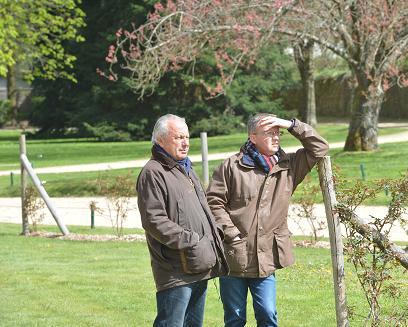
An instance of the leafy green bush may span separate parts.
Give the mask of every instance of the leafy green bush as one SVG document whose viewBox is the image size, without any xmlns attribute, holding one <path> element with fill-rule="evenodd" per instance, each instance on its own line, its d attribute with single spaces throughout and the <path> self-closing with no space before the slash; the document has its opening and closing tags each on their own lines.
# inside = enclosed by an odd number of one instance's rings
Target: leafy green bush
<svg viewBox="0 0 408 327">
<path fill-rule="evenodd" d="M 148 119 L 144 118 L 142 119 L 141 119 L 136 122 L 129 122 L 127 125 L 127 130 L 130 134 L 132 138 L 132 139 L 137 140 L 146 139 L 146 131 L 148 123 Z M 151 134 L 147 134 L 149 137 L 150 135 Z"/>
<path fill-rule="evenodd" d="M 245 131 L 245 126 L 246 126 L 243 122 L 242 116 L 235 116 L 231 114 L 224 114 L 220 115 L 214 115 L 209 118 L 205 118 L 198 121 L 191 127 L 190 132 L 191 136 L 199 136 L 201 132 L 207 132 L 207 136 L 225 135 L 237 132 L 241 132 Z"/>
<path fill-rule="evenodd" d="M 10 112 L 10 105 L 8 100 L 0 100 L 0 127 L 2 126 L 8 121 Z"/>
<path fill-rule="evenodd" d="M 83 125 L 87 132 L 98 140 L 101 141 L 131 141 L 130 133 L 126 131 L 119 129 L 115 123 L 102 122 L 97 124 L 98 125 L 93 126 L 85 122 Z"/>
</svg>

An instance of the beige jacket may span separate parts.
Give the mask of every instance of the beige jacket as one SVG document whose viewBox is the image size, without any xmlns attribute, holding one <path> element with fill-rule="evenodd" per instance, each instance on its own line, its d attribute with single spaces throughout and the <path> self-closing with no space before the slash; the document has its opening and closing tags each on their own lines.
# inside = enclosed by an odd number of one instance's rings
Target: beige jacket
<svg viewBox="0 0 408 327">
<path fill-rule="evenodd" d="M 294 153 L 285 154 L 281 149 L 281 159 L 267 175 L 258 167 L 243 163 L 243 151 L 227 159 L 214 171 L 212 180 L 207 191 L 207 200 L 218 225 L 223 227 L 225 238 L 223 243 L 230 270 L 230 275 L 241 277 L 266 277 L 270 275 L 277 269 L 285 267 L 294 263 L 290 233 L 287 224 L 287 216 L 290 199 L 297 186 L 318 161 L 329 151 L 328 143 L 310 126 L 295 119 L 295 125 L 290 129 L 290 133 L 302 142 L 303 148 Z M 240 236 L 240 240 L 232 241 L 236 236 Z"/>
</svg>

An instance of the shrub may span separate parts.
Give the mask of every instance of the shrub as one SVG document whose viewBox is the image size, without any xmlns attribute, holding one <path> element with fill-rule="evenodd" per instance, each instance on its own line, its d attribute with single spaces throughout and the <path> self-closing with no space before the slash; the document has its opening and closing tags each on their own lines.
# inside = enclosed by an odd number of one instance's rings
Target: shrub
<svg viewBox="0 0 408 327">
<path fill-rule="evenodd" d="M 87 132 L 98 140 L 101 141 L 131 141 L 130 133 L 126 131 L 119 129 L 115 123 L 110 124 L 107 122 L 98 123 L 97 125 L 93 126 L 85 122 L 83 125 Z"/>
<path fill-rule="evenodd" d="M 406 282 L 395 278 L 395 272 L 404 270 L 401 264 L 397 261 L 391 250 L 391 243 L 388 237 L 391 230 L 397 223 L 406 228 L 408 223 L 404 214 L 408 204 L 408 174 L 400 179 L 394 180 L 380 180 L 371 184 L 361 181 L 354 182 L 350 188 L 345 180 L 337 179 L 336 183 L 338 187 L 338 198 L 341 204 L 337 208 L 341 220 L 345 227 L 346 234 L 345 251 L 347 258 L 353 265 L 360 285 L 364 293 L 368 305 L 365 326 L 406 326 L 408 322 L 406 307 L 400 307 L 396 304 L 403 294 L 407 292 Z M 375 197 L 385 190 L 390 193 L 390 201 L 386 217 L 370 216 L 370 220 L 365 217 L 365 228 L 356 225 L 352 218 L 352 214 L 356 208 L 367 200 Z M 391 311 L 385 312 L 382 307 L 382 299 L 395 304 Z M 349 312 L 353 313 L 353 307 Z"/>
<path fill-rule="evenodd" d="M 7 123 L 9 119 L 10 115 L 10 105 L 8 100 L 0 100 L 0 127 L 1 127 Z"/>
<path fill-rule="evenodd" d="M 127 219 L 129 210 L 131 210 L 131 197 L 135 195 L 134 186 L 135 182 L 131 175 L 129 174 L 122 176 L 117 176 L 113 183 L 106 181 L 101 178 L 99 179 L 100 191 L 106 198 L 107 212 L 105 213 L 102 209 L 97 207 L 95 203 L 91 203 L 96 211 L 109 217 L 113 230 L 118 237 L 123 236 L 123 226 Z"/>
<path fill-rule="evenodd" d="M 45 217 L 43 210 L 45 207 L 43 200 L 39 197 L 36 189 L 32 185 L 28 185 L 25 191 L 25 195 L 24 204 L 27 215 L 32 227 L 31 232 L 38 232 L 38 224 L 41 224 Z"/>
<path fill-rule="evenodd" d="M 214 115 L 209 118 L 205 118 L 198 121 L 192 126 L 190 130 L 191 136 L 199 136 L 201 132 L 207 132 L 207 136 L 224 135 L 230 134 L 236 132 L 241 132 L 245 131 L 245 125 L 242 120 L 242 117 L 224 113 L 220 115 Z"/>
<path fill-rule="evenodd" d="M 130 122 L 127 124 L 127 128 L 133 140 L 140 140 L 145 139 L 147 135 L 151 135 L 148 133 L 146 134 L 146 132 L 148 121 L 145 117 L 144 119 L 141 119 L 136 122 Z"/>
</svg>

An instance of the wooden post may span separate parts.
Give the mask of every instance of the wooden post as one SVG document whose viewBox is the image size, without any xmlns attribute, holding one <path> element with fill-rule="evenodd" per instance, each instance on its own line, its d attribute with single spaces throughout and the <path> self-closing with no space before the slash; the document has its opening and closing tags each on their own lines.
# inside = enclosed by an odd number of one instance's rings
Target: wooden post
<svg viewBox="0 0 408 327">
<path fill-rule="evenodd" d="M 27 183 L 27 172 L 24 167 L 24 166 L 20 159 L 21 175 L 21 197 L 22 219 L 22 235 L 28 235 L 29 233 L 29 225 L 26 207 L 25 206 L 25 202 Z M 26 155 L 26 139 L 24 134 L 21 134 L 19 139 L 20 143 L 20 158 L 22 154 Z"/>
<path fill-rule="evenodd" d="M 96 205 L 95 201 L 91 201 L 90 203 L 91 217 L 91 229 L 94 229 L 95 227 L 94 220 L 94 216 Z"/>
<path fill-rule="evenodd" d="M 38 177 L 35 173 L 26 155 L 22 154 L 20 157 L 20 159 L 25 169 L 30 176 L 33 183 L 35 187 L 36 187 L 42 198 L 46 204 L 49 210 L 56 222 L 63 235 L 68 235 L 69 231 L 63 222 L 59 217 L 56 210 L 51 201 L 46 191 Z"/>
<path fill-rule="evenodd" d="M 349 326 L 346 301 L 346 291 L 344 273 L 344 265 L 343 246 L 341 234 L 341 227 L 338 215 L 335 209 L 337 203 L 335 194 L 330 157 L 326 156 L 319 162 L 318 166 L 320 185 L 322 191 L 329 231 L 331 252 L 333 277 L 335 296 L 336 314 L 337 326 L 342 327 Z"/>
<path fill-rule="evenodd" d="M 209 183 L 209 175 L 208 156 L 208 151 L 207 134 L 206 132 L 202 132 L 200 133 L 201 143 L 202 161 L 203 179 L 204 186 L 207 187 Z"/>
</svg>

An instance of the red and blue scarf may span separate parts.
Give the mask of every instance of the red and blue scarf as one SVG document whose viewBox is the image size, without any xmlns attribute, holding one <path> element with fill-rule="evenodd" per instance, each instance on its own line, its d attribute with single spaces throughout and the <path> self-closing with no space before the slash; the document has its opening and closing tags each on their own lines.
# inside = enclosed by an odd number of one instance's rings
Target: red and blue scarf
<svg viewBox="0 0 408 327">
<path fill-rule="evenodd" d="M 252 166 L 256 166 L 258 167 L 267 174 L 271 171 L 274 165 L 279 161 L 280 157 L 280 151 L 271 156 L 264 155 L 260 153 L 252 142 L 248 138 L 248 140 L 243 147 L 243 163 Z"/>
</svg>

